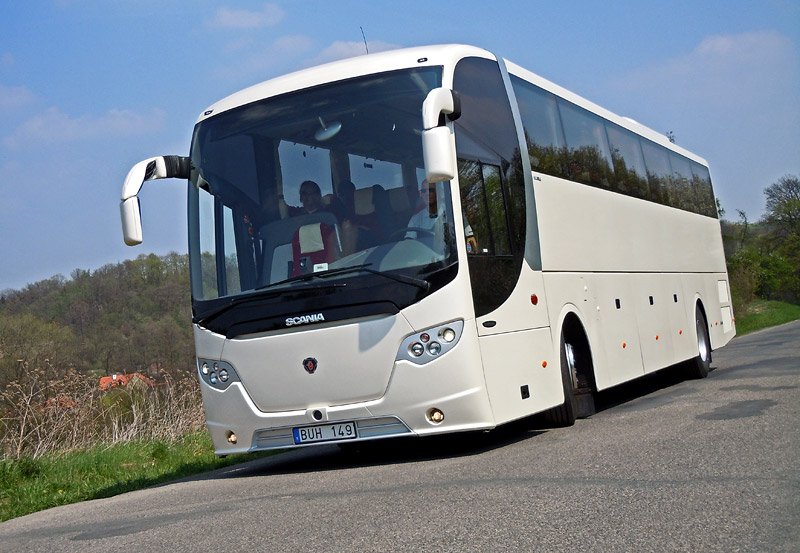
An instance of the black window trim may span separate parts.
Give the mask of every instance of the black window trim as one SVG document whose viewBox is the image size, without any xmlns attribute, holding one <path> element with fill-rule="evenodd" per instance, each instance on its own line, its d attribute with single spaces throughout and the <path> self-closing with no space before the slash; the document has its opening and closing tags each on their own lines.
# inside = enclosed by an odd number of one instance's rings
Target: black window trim
<svg viewBox="0 0 800 553">
<path fill-rule="evenodd" d="M 599 119 L 602 124 L 609 149 L 611 143 L 608 133 L 608 125 L 615 125 L 624 131 L 631 134 L 638 142 L 647 173 L 650 174 L 644 150 L 644 140 L 658 149 L 666 153 L 670 173 L 668 177 L 671 183 L 673 171 L 671 157 L 674 155 L 686 160 L 691 168 L 693 163 L 705 168 L 709 173 L 708 179 L 701 179 L 705 184 L 703 196 L 715 197 L 709 171 L 708 166 L 665 146 L 595 112 L 577 104 L 561 96 L 543 88 L 518 75 L 510 75 L 512 87 L 526 86 L 532 87 L 538 92 L 555 97 L 556 101 L 556 113 L 567 151 L 569 150 L 562 114 L 562 105 L 568 104 L 573 108 L 587 113 Z M 608 188 L 596 184 L 580 183 L 587 186 L 591 186 L 619 194 L 712 218 L 718 218 L 716 211 L 702 202 L 693 202 L 691 210 L 680 205 L 681 201 L 672 199 L 670 186 L 665 192 L 664 201 L 659 201 L 660 190 L 654 190 L 649 182 L 647 183 L 648 197 L 643 198 L 620 189 L 617 185 L 613 162 L 610 168 L 610 175 L 613 180 Z M 556 174 L 548 170 L 540 172 L 576 182 L 565 173 L 566 169 L 562 167 L 562 174 Z M 521 131 L 524 136 L 534 136 L 533 132 L 527 132 L 521 120 L 519 124 L 523 125 Z M 692 175 L 688 175 L 691 183 L 694 175 L 692 170 Z"/>
</svg>

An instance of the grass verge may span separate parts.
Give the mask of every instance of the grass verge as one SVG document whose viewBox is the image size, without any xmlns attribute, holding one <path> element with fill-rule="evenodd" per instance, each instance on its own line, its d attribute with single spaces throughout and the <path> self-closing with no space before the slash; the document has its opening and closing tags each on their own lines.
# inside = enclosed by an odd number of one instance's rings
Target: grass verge
<svg viewBox="0 0 800 553">
<path fill-rule="evenodd" d="M 756 300 L 740 308 L 735 312 L 736 318 L 736 327 L 737 335 L 742 335 L 765 328 L 770 327 L 800 319 L 800 305 L 791 304 L 778 301 Z"/>
<path fill-rule="evenodd" d="M 122 443 L 111 446 L 101 446 L 71 453 L 47 455 L 36 459 L 24 458 L 18 460 L 0 459 L 0 522 L 37 511 L 90 499 L 104 498 L 209 471 L 255 458 L 251 455 L 235 455 L 218 459 L 213 453 L 213 447 L 206 431 L 192 433 L 175 443 L 155 440 Z M 800 319 L 800 306 L 776 301 L 757 300 L 736 310 L 736 327 L 738 335 Z"/>
<path fill-rule="evenodd" d="M 51 455 L 34 459 L 0 460 L 0 522 L 44 509 L 91 499 L 103 498 L 208 471 L 252 459 L 251 455 L 234 455 L 217 459 L 207 431 L 192 434 L 175 443 L 161 441 L 131 442 L 58 455 Z"/>
</svg>

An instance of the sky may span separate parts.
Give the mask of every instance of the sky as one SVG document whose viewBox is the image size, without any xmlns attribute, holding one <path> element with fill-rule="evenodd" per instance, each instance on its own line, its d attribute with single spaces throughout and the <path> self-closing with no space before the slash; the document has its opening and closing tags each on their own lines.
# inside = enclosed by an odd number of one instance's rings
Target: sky
<svg viewBox="0 0 800 553">
<path fill-rule="evenodd" d="M 741 209 L 752 222 L 764 213 L 763 189 L 785 174 L 800 175 L 800 0 L 652 1 L 582 1 L 506 0 L 501 2 L 462 0 L 229 2 L 154 0 L 28 0 L 0 3 L 0 291 L 17 288 L 58 274 L 68 278 L 75 269 L 90 270 L 148 253 L 187 252 L 186 182 L 172 179 L 147 183 L 141 192 L 144 244 L 133 249 L 123 245 L 119 217 L 119 191 L 130 166 L 147 157 L 169 154 L 188 155 L 191 132 L 199 114 L 212 103 L 246 86 L 306 67 L 364 53 L 364 33 L 370 52 L 425 44 L 464 43 L 486 48 L 616 113 L 632 118 L 662 133 L 672 132 L 678 144 L 708 160 L 716 193 L 730 219 Z"/>
</svg>

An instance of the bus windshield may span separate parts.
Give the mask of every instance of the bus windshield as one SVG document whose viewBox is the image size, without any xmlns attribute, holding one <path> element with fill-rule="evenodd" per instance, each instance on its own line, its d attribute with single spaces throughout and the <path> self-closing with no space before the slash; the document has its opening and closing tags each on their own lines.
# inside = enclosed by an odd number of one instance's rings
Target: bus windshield
<svg viewBox="0 0 800 553">
<path fill-rule="evenodd" d="M 422 290 L 429 276 L 456 263 L 451 196 L 448 182 L 429 185 L 424 179 L 420 133 L 422 103 L 430 90 L 441 85 L 441 67 L 424 67 L 390 72 L 333 83 L 257 101 L 204 120 L 196 126 L 191 149 L 192 172 L 189 193 L 190 252 L 193 299 L 198 303 L 269 290 L 293 292 L 302 287 L 318 286 L 319 276 L 327 283 L 356 278 L 392 283 L 404 282 Z"/>
</svg>

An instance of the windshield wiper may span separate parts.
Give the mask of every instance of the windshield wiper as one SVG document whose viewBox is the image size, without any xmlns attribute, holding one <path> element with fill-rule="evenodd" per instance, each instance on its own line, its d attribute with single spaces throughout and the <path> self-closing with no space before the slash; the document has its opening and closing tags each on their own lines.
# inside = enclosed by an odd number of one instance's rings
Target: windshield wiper
<svg viewBox="0 0 800 553">
<path fill-rule="evenodd" d="M 291 282 L 298 281 L 311 280 L 316 278 L 323 279 L 331 276 L 344 274 L 352 272 L 365 272 L 385 277 L 398 282 L 415 286 L 425 291 L 429 289 L 430 283 L 426 280 L 399 274 L 390 274 L 368 268 L 372 263 L 337 268 L 294 276 L 284 280 L 269 284 L 256 288 L 257 290 L 271 288 Z"/>
<path fill-rule="evenodd" d="M 357 266 L 344 267 L 315 272 L 296 275 L 283 280 L 262 285 L 255 288 L 255 290 L 260 290 L 267 289 L 283 285 L 291 282 L 300 281 L 306 281 L 330 275 L 334 275 L 365 267 L 372 264 L 371 263 Z"/>
<path fill-rule="evenodd" d="M 262 291 L 259 293 L 252 293 L 239 296 L 232 298 L 226 303 L 220 306 L 202 314 L 194 319 L 194 322 L 201 324 L 206 323 L 227 311 L 233 307 L 251 302 L 276 296 L 283 291 L 274 290 L 264 291 L 265 286 L 254 289 L 254 291 Z M 314 287 L 314 289 L 323 289 L 340 287 L 346 285 L 339 283 L 332 283 Z M 297 276 L 292 278 L 287 280 L 297 280 Z"/>
<path fill-rule="evenodd" d="M 193 322 L 197 324 L 203 324 L 220 315 L 237 305 L 244 303 L 253 297 L 238 297 L 232 299 L 228 302 L 216 308 L 203 313 L 199 316 L 195 317 Z"/>
<path fill-rule="evenodd" d="M 362 267 L 359 269 L 372 274 L 373 274 L 385 277 L 398 282 L 415 286 L 426 292 L 430 289 L 430 282 L 426 280 L 408 276 L 401 274 L 392 274 Z M 353 269 L 357 269 L 359 267 L 353 267 Z"/>
</svg>

